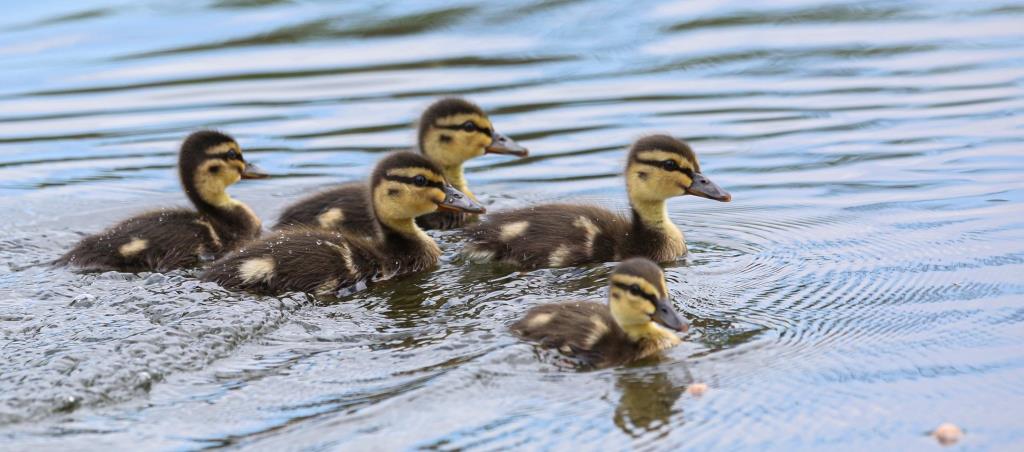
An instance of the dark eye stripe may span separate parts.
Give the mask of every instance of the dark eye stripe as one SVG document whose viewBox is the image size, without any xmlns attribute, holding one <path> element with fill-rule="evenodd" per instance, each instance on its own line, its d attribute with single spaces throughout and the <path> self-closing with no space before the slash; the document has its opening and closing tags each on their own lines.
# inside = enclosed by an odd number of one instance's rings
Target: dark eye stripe
<svg viewBox="0 0 1024 452">
<path fill-rule="evenodd" d="M 225 160 L 235 160 L 244 161 L 244 159 L 240 153 L 228 151 L 223 153 L 213 154 L 209 155 L 209 157 L 214 158 L 219 158 Z"/>
<path fill-rule="evenodd" d="M 439 125 L 435 124 L 435 127 L 442 129 L 453 130 L 464 130 L 462 125 Z M 483 133 L 489 136 L 493 134 L 492 130 L 489 128 L 482 127 L 474 122 L 474 125 L 476 125 L 477 129 L 474 133 Z"/>
<path fill-rule="evenodd" d="M 638 163 L 657 167 L 664 170 L 662 163 L 663 161 L 656 160 L 636 159 L 635 161 Z M 680 167 L 671 171 L 676 171 L 685 174 L 692 179 L 694 178 L 694 171 L 686 167 L 680 166 Z"/>
<path fill-rule="evenodd" d="M 413 185 L 415 185 L 415 177 L 397 176 L 385 175 L 384 179 L 397 182 Z M 427 179 L 426 186 L 440 189 L 444 189 L 444 184 Z"/>
<path fill-rule="evenodd" d="M 655 296 L 645 291 L 641 290 L 641 295 L 639 295 L 652 303 L 656 305 L 658 302 L 658 297 Z M 612 285 L 629 293 L 629 287 L 631 286 L 621 283 L 617 282 L 613 282 Z"/>
</svg>

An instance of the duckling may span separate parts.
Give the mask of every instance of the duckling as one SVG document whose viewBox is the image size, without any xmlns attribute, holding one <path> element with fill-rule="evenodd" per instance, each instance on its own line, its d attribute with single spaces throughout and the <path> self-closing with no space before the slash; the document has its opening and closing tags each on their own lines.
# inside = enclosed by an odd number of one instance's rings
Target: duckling
<svg viewBox="0 0 1024 452">
<path fill-rule="evenodd" d="M 340 290 L 359 283 L 372 282 L 427 269 L 435 265 L 441 252 L 437 244 L 416 225 L 415 218 L 441 210 L 475 213 L 483 213 L 485 208 L 447 183 L 440 168 L 422 155 L 400 151 L 384 158 L 375 166 L 369 185 L 372 218 L 381 234 L 377 239 L 370 239 L 351 233 L 300 226 L 283 229 L 259 241 L 253 242 L 212 264 L 201 276 L 203 280 L 216 282 L 228 289 L 270 294 L 298 291 L 322 295 L 334 294 Z"/>
<path fill-rule="evenodd" d="M 588 365 L 599 367 L 615 366 L 643 359 L 682 342 L 673 331 L 686 332 L 690 324 L 676 313 L 669 298 L 662 270 L 656 263 L 644 258 L 631 258 L 620 263 L 610 276 L 608 305 L 595 302 L 572 302 L 548 304 L 534 307 L 520 320 L 511 326 L 512 332 L 526 340 L 539 343 L 542 347 L 553 348 Z"/>
<path fill-rule="evenodd" d="M 657 262 L 673 261 L 687 252 L 683 234 L 669 219 L 666 209 L 666 199 L 688 194 L 725 202 L 731 201 L 731 195 L 703 175 L 696 156 L 688 145 L 667 135 L 654 135 L 638 139 L 630 150 L 626 170 L 626 184 L 632 211 L 630 218 L 595 206 L 564 204 L 548 204 L 492 214 L 467 231 L 470 241 L 465 253 L 470 260 L 478 262 L 495 261 L 513 264 L 521 268 L 560 267 L 595 262 L 615 261 L 634 256 L 646 257 Z"/>
<path fill-rule="evenodd" d="M 254 179 L 268 177 L 265 173 L 245 161 L 240 147 L 235 139 L 224 133 L 203 129 L 192 134 L 181 144 L 178 166 L 181 183 L 187 196 L 196 209 L 166 209 L 153 211 L 125 220 L 102 232 L 84 238 L 71 250 L 55 261 L 55 265 L 69 265 L 92 271 L 154 271 L 163 272 L 179 268 L 192 267 L 227 253 L 245 241 L 257 238 L 261 231 L 261 221 L 247 205 L 230 197 L 225 189 L 241 179 Z"/>
<path fill-rule="evenodd" d="M 480 107 L 466 100 L 457 98 L 445 98 L 435 102 L 423 112 L 419 122 L 418 146 L 421 153 L 441 168 L 444 176 L 453 187 L 476 201 L 476 197 L 468 188 L 463 172 L 463 163 L 484 154 L 505 154 L 523 157 L 528 154 L 528 150 L 506 136 L 495 131 L 491 121 Z M 297 225 L 304 225 L 368 236 L 374 235 L 374 222 L 369 212 L 368 198 L 365 185 L 357 183 L 342 185 L 303 199 L 285 209 L 274 229 Z M 449 229 L 462 227 L 466 222 L 474 220 L 476 215 L 446 211 L 426 215 L 417 219 L 417 223 L 424 229 Z"/>
</svg>

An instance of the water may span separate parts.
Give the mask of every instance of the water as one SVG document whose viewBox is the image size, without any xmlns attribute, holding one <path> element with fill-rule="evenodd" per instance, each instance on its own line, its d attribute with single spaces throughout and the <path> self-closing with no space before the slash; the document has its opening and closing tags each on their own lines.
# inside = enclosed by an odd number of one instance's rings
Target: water
<svg viewBox="0 0 1024 452">
<path fill-rule="evenodd" d="M 1012 1 L 946 2 L 658 2 L 359 2 L 211 1 L 147 2 L 95 0 L 22 2 L 0 19 L 0 404 L 0 436 L 10 448 L 125 448 L 138 444 L 162 450 L 246 445 L 273 449 L 578 447 L 582 448 L 919 449 L 936 447 L 928 432 L 945 420 L 962 426 L 969 448 L 1007 450 L 1024 445 L 1024 279 L 1024 158 L 1019 146 L 1024 136 L 1024 6 Z M 438 270 L 369 289 L 343 301 L 237 295 L 195 281 L 193 273 L 80 275 L 42 266 L 84 235 L 150 207 L 184 204 L 173 170 L 175 147 L 190 130 L 211 125 L 238 136 L 249 157 L 279 177 L 239 184 L 232 190 L 270 224 L 284 205 L 317 186 L 363 178 L 381 153 L 413 143 L 412 122 L 422 108 L 444 93 L 468 96 L 489 110 L 498 129 L 532 148 L 530 159 L 481 158 L 468 165 L 471 185 L 494 210 L 549 200 L 591 200 L 624 207 L 621 171 L 626 145 L 644 132 L 663 131 L 687 138 L 698 151 L 706 174 L 735 195 L 730 205 L 690 197 L 670 201 L 671 217 L 687 234 L 692 254 L 666 269 L 671 293 L 694 326 L 683 345 L 642 366 L 576 372 L 510 336 L 505 326 L 535 304 L 569 298 L 604 299 L 608 265 L 517 273 L 459 262 L 457 233 L 434 234 L 447 252 Z M 685 393 L 691 382 L 710 385 L 703 397 Z"/>
</svg>

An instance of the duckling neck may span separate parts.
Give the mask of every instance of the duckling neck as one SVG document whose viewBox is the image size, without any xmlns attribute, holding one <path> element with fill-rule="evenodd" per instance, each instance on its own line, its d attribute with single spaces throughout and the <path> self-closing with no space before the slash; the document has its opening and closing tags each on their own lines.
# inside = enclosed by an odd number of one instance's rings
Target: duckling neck
<svg viewBox="0 0 1024 452">
<path fill-rule="evenodd" d="M 221 236 L 229 239 L 234 238 L 249 238 L 257 236 L 262 226 L 260 220 L 247 205 L 230 197 L 225 190 L 209 189 L 205 190 L 201 187 L 186 187 L 186 193 L 200 214 L 212 220 L 218 232 Z"/>
<path fill-rule="evenodd" d="M 641 325 L 622 326 L 623 330 L 630 341 L 637 345 L 639 350 L 639 354 L 636 359 L 641 359 L 663 350 L 679 344 L 681 340 L 675 333 L 652 322 L 648 322 Z"/>
<path fill-rule="evenodd" d="M 455 165 L 442 167 L 442 171 L 445 178 L 453 187 L 466 194 L 475 200 L 477 200 L 474 194 L 469 190 L 465 178 L 462 163 Z"/>
<path fill-rule="evenodd" d="M 641 221 L 645 227 L 657 230 L 662 230 L 669 227 L 675 228 L 674 224 L 672 224 L 668 217 L 666 205 L 665 201 L 633 201 L 632 206 L 635 219 Z"/>
<path fill-rule="evenodd" d="M 642 226 L 648 229 L 660 232 L 668 236 L 670 240 L 677 240 L 681 242 L 683 239 L 681 231 L 678 228 L 670 219 L 667 212 L 666 204 L 664 200 L 657 201 L 634 201 L 632 204 L 635 226 Z"/>
<path fill-rule="evenodd" d="M 390 246 L 406 244 L 410 241 L 418 243 L 425 247 L 428 253 L 438 257 L 441 253 L 435 241 L 417 226 L 413 218 L 392 219 L 382 218 L 378 218 L 381 228 L 384 233 L 385 244 Z"/>
<path fill-rule="evenodd" d="M 633 222 L 629 245 L 632 254 L 645 255 L 654 260 L 661 262 L 673 260 L 687 252 L 684 235 L 668 217 L 665 200 L 654 201 L 632 200 Z"/>
</svg>

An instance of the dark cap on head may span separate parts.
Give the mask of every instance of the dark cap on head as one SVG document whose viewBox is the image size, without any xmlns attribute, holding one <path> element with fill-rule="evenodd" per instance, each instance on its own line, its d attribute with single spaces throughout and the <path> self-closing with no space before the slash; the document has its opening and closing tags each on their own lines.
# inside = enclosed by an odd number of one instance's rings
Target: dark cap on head
<svg viewBox="0 0 1024 452">
<path fill-rule="evenodd" d="M 664 278 L 662 269 L 654 262 L 648 259 L 639 257 L 635 257 L 622 261 L 617 265 L 612 274 L 636 276 L 642 278 L 661 291 L 663 287 Z M 661 296 L 664 297 L 668 294 L 662 293 Z"/>
<path fill-rule="evenodd" d="M 186 172 L 189 178 L 191 177 L 191 169 L 197 166 L 203 161 L 207 159 L 206 151 L 212 147 L 226 143 L 236 142 L 232 137 L 224 133 L 213 130 L 199 130 L 189 135 L 182 143 L 179 155 L 179 167 Z"/>
<path fill-rule="evenodd" d="M 422 155 L 406 151 L 396 151 L 382 158 L 376 165 L 372 174 L 371 183 L 372 186 L 377 186 L 388 170 L 398 168 L 404 168 L 415 167 L 427 169 L 440 176 L 444 174 L 437 166 Z"/>
<path fill-rule="evenodd" d="M 181 148 L 182 151 L 197 150 L 203 151 L 217 145 L 228 142 L 235 142 L 236 140 L 227 134 L 214 130 L 199 130 L 189 135 L 183 142 Z"/>
<path fill-rule="evenodd" d="M 419 121 L 418 139 L 421 144 L 429 125 L 434 123 L 439 118 L 460 114 L 474 114 L 486 116 L 485 112 L 477 105 L 462 98 L 449 97 L 438 100 L 429 106 L 422 114 Z"/>
<path fill-rule="evenodd" d="M 639 139 L 632 145 L 629 156 L 630 161 L 634 160 L 639 152 L 659 150 L 678 154 L 694 164 L 694 171 L 700 172 L 699 164 L 694 152 L 686 143 L 668 135 L 659 134 L 655 135 L 646 136 Z"/>
</svg>

